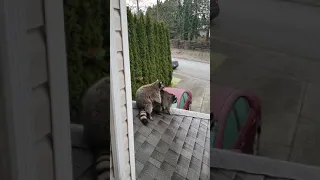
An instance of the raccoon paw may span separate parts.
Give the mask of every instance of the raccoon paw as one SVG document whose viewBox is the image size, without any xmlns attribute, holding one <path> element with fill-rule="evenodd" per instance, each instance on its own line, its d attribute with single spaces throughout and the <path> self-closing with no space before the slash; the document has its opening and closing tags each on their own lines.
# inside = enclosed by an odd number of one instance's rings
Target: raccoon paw
<svg viewBox="0 0 320 180">
<path fill-rule="evenodd" d="M 152 122 L 153 121 L 153 117 L 150 116 L 149 118 Z"/>
</svg>

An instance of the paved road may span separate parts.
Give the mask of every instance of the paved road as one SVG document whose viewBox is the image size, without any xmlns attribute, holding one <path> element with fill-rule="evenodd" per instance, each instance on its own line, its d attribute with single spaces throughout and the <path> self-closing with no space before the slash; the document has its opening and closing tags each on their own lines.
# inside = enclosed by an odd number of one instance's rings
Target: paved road
<svg viewBox="0 0 320 180">
<path fill-rule="evenodd" d="M 202 62 L 173 58 L 174 60 L 178 60 L 179 64 L 179 67 L 173 72 L 173 76 L 178 78 L 182 80 L 177 85 L 178 88 L 181 88 L 189 90 L 192 92 L 193 97 L 191 109 L 193 111 L 208 113 L 210 112 L 210 104 L 209 106 L 210 98 L 210 65 L 211 64 Z"/>
<path fill-rule="evenodd" d="M 307 6 L 278 0 L 243 0 L 239 1 L 235 0 L 226 0 L 224 1 L 220 1 L 221 13 L 215 21 L 216 25 L 212 28 L 211 35 L 217 37 L 234 41 L 256 45 L 266 48 L 314 59 L 320 59 L 319 46 L 320 48 L 320 8 Z"/>
<path fill-rule="evenodd" d="M 180 74 L 203 80 L 211 81 L 210 80 L 210 64 L 208 63 L 201 62 L 197 61 L 185 60 L 183 59 L 173 58 L 173 60 L 177 60 L 179 62 L 179 66 L 175 71 L 174 69 L 174 73 L 179 74 Z"/>
</svg>

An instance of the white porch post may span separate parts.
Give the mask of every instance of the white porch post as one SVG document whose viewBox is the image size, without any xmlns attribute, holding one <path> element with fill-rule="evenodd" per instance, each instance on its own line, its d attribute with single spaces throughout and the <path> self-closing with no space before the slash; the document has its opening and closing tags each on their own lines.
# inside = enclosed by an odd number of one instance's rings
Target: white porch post
<svg viewBox="0 0 320 180">
<path fill-rule="evenodd" d="M 120 0 L 120 6 L 122 33 L 123 54 L 124 62 L 125 84 L 126 89 L 127 111 L 128 130 L 129 148 L 130 164 L 131 172 L 131 176 L 132 180 L 136 180 L 135 160 L 134 139 L 133 117 L 132 97 L 131 78 L 130 64 L 129 49 L 128 29 L 127 16 L 126 1 Z"/>
<path fill-rule="evenodd" d="M 55 180 L 73 180 L 72 163 L 71 142 L 70 125 L 69 102 L 68 80 L 67 63 L 65 40 L 64 17 L 63 0 L 44 0 L 45 19 L 46 43 L 47 47 L 48 69 L 50 94 L 52 125 L 53 146 L 55 175 Z"/>
<path fill-rule="evenodd" d="M 116 57 L 117 52 L 116 45 L 116 38 L 115 23 L 116 25 L 115 18 L 115 12 L 114 8 L 115 4 L 120 2 L 117 0 L 110 0 L 110 71 L 110 81 L 111 85 L 110 87 L 111 105 L 110 114 L 111 112 L 110 121 L 111 119 L 110 125 L 111 137 L 112 151 L 113 159 L 114 175 L 116 180 L 124 180 L 123 177 L 125 174 L 125 166 L 123 153 L 124 149 L 122 126 L 121 114 L 120 105 L 120 92 L 119 94 L 120 88 L 119 84 L 118 71 Z"/>
</svg>

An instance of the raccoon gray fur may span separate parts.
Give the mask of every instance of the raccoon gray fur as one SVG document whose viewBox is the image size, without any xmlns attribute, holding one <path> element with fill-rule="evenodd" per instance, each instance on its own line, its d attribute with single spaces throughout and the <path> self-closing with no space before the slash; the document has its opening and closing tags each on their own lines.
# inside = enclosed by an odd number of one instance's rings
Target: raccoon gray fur
<svg viewBox="0 0 320 180">
<path fill-rule="evenodd" d="M 170 111 L 172 104 L 173 104 L 177 102 L 177 99 L 175 95 L 168 92 L 162 89 L 160 92 L 161 96 L 161 103 L 154 102 L 154 106 L 153 111 L 158 114 L 161 114 L 161 112 L 164 112 L 171 115 L 171 109 Z"/>
<path fill-rule="evenodd" d="M 110 179 L 110 147 L 111 143 L 110 138 L 111 138 L 110 129 L 110 81 L 109 77 L 104 77 L 91 86 L 83 96 L 82 103 L 81 116 L 84 128 L 84 137 L 87 141 L 94 153 L 96 161 L 96 166 L 97 179 L 101 179 L 106 180 Z"/>
<path fill-rule="evenodd" d="M 150 84 L 144 85 L 139 88 L 136 93 L 136 102 L 137 108 L 139 111 L 140 118 L 141 122 L 145 125 L 148 123 L 148 119 L 151 120 L 152 120 L 152 118 L 151 114 L 153 110 L 153 103 L 156 102 L 161 103 L 161 97 L 160 90 L 164 88 L 163 84 L 161 81 L 157 80 L 156 81 Z"/>
</svg>

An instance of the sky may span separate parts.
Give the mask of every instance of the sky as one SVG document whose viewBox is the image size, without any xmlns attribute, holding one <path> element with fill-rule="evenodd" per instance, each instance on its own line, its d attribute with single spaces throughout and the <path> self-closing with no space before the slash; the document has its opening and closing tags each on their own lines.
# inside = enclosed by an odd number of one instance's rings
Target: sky
<svg viewBox="0 0 320 180">
<path fill-rule="evenodd" d="M 157 0 L 139 0 L 139 5 L 141 9 L 146 10 L 147 7 L 157 3 Z M 137 4 L 137 0 L 126 0 L 126 4 L 130 6 L 128 7 L 135 7 L 136 9 Z M 163 0 L 159 0 L 161 1 Z"/>
</svg>

